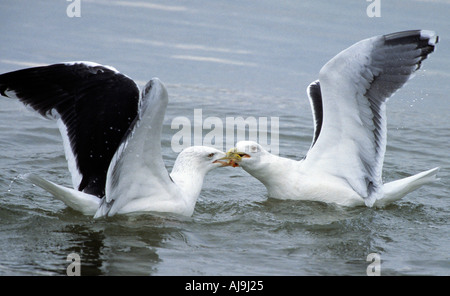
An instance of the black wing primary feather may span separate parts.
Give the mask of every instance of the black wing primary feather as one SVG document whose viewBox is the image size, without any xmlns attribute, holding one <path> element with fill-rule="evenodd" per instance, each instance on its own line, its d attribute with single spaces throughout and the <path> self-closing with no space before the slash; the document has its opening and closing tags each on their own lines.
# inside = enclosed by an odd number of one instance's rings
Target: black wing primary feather
<svg viewBox="0 0 450 296">
<path fill-rule="evenodd" d="M 73 63 L 64 63 L 24 69 L 0 75 L 0 93 L 5 96 L 18 98 L 21 102 L 31 107 L 45 117 L 55 116 L 61 120 L 65 127 L 70 144 L 70 149 L 75 160 L 76 168 L 81 178 L 80 184 L 74 184 L 77 190 L 100 197 L 104 196 L 106 174 L 111 160 L 128 128 L 137 115 L 139 96 L 139 89 L 134 81 L 110 67 L 92 63 L 77 62 Z"/>
<path fill-rule="evenodd" d="M 310 149 L 313 147 L 319 137 L 322 126 L 323 120 L 323 106 L 322 97 L 319 80 L 316 80 L 309 85 L 307 89 L 307 93 L 310 101 L 314 123 L 314 133 L 312 143 Z"/>
</svg>

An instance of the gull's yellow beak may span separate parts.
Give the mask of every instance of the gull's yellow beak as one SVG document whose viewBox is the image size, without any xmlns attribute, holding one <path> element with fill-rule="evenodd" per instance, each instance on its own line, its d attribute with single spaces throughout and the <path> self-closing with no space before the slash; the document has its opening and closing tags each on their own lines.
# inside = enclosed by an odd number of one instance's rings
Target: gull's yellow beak
<svg viewBox="0 0 450 296">
<path fill-rule="evenodd" d="M 223 166 L 228 166 L 237 167 L 240 165 L 238 164 L 242 159 L 243 158 L 250 158 L 250 155 L 247 154 L 243 152 L 239 152 L 236 148 L 231 148 L 226 154 L 226 156 L 215 161 L 216 162 L 224 163 L 223 164 Z"/>
</svg>

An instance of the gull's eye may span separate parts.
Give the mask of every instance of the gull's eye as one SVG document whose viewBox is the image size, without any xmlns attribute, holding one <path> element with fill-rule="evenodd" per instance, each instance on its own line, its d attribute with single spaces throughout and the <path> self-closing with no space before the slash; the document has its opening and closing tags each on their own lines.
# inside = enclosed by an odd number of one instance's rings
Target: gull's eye
<svg viewBox="0 0 450 296">
<path fill-rule="evenodd" d="M 250 147 L 250 151 L 254 153 L 259 152 L 259 148 L 255 145 L 253 145 Z"/>
<path fill-rule="evenodd" d="M 210 153 L 209 155 L 208 153 L 208 158 L 212 158 L 215 154 L 216 153 Z"/>
</svg>

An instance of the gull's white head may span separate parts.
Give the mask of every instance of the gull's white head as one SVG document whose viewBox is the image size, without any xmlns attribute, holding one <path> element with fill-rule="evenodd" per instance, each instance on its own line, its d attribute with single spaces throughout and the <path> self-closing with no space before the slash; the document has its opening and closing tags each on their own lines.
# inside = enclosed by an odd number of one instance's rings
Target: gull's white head
<svg viewBox="0 0 450 296">
<path fill-rule="evenodd" d="M 183 150 L 178 156 L 174 166 L 173 171 L 179 170 L 182 168 L 188 168 L 204 174 L 208 173 L 212 169 L 216 168 L 230 165 L 227 161 L 220 160 L 226 156 L 225 153 L 217 149 L 211 147 L 201 146 L 192 146 Z"/>
</svg>

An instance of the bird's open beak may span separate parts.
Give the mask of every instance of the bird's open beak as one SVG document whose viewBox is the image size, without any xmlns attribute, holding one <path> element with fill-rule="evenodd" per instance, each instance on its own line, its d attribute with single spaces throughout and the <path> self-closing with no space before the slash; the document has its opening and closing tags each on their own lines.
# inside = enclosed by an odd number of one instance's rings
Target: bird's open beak
<svg viewBox="0 0 450 296">
<path fill-rule="evenodd" d="M 228 166 L 237 167 L 240 165 L 238 164 L 242 159 L 243 158 L 250 158 L 250 155 L 247 154 L 243 152 L 239 152 L 236 148 L 231 148 L 226 154 L 226 156 L 215 161 L 213 162 L 216 163 L 220 163 L 224 164 L 221 166 Z"/>
</svg>

